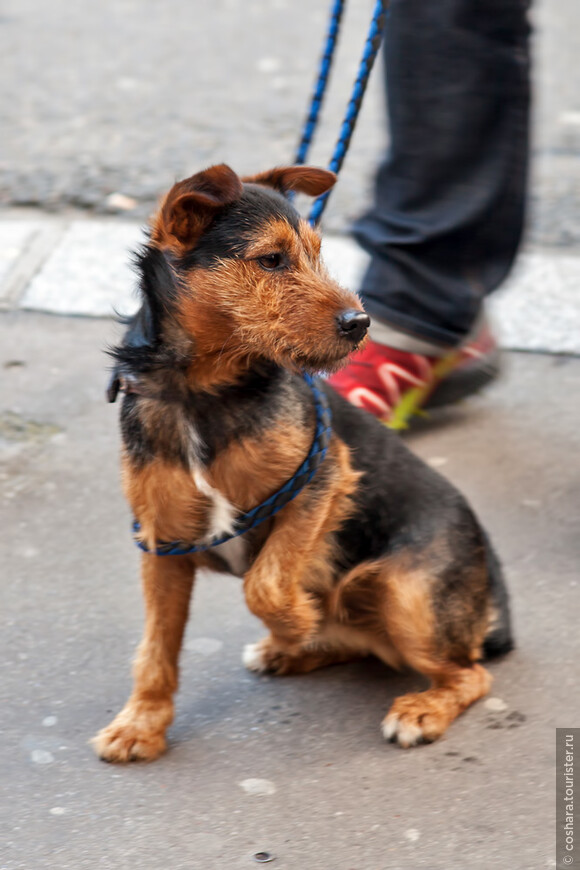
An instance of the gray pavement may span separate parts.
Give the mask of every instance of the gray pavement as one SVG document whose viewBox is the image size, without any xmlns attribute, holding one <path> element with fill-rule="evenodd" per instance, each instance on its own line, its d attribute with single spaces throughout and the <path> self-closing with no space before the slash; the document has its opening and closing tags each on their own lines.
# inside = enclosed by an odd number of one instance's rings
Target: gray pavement
<svg viewBox="0 0 580 870">
<path fill-rule="evenodd" d="M 4 134 L 0 142 L 0 203 L 56 209 L 71 207 L 103 212 L 118 210 L 109 197 L 117 192 L 135 199 L 140 218 L 173 181 L 220 159 L 245 172 L 291 161 L 310 91 L 326 25 L 328 2 L 305 0 L 222 0 L 188 3 L 183 0 L 99 0 L 98 4 L 87 0 L 5 0 L 0 18 L 0 55 L 4 63 L 0 86 L 0 113 Z M 580 65 L 577 58 L 580 15 L 577 0 L 537 0 L 533 3 L 535 108 L 533 123 L 534 170 L 530 232 L 535 244 L 580 244 Z M 372 173 L 385 143 L 382 97 L 377 77 L 371 85 L 349 155 L 325 220 L 328 230 L 342 230 L 365 205 Z M 349 2 L 323 121 L 312 155 L 315 162 L 328 162 L 365 37 L 374 0 Z"/>
<path fill-rule="evenodd" d="M 554 728 L 580 722 L 578 687 L 580 433 L 577 397 L 580 390 L 580 358 L 510 353 L 505 378 L 482 396 L 455 407 L 407 437 L 410 446 L 462 488 L 485 521 L 503 559 L 512 592 L 518 650 L 493 666 L 492 701 L 479 703 L 455 723 L 441 742 L 406 752 L 383 742 L 378 725 L 394 696 L 422 685 L 413 675 L 397 675 L 373 661 L 332 668 L 301 678 L 257 678 L 245 672 L 240 659 L 242 646 L 262 635 L 262 628 L 245 608 L 238 579 L 216 575 L 203 577 L 196 590 L 182 663 L 182 680 L 168 754 L 152 765 L 110 766 L 96 760 L 86 740 L 122 706 L 130 687 L 129 663 L 142 626 L 137 552 L 131 541 L 130 518 L 118 485 L 117 407 L 104 403 L 105 359 L 101 350 L 116 334 L 112 322 L 15 311 L 0 316 L 0 365 L 4 390 L 0 415 L 2 565 L 2 722 L 1 869 L 20 870 L 250 868 L 254 852 L 271 851 L 280 870 L 441 870 L 468 866 L 474 870 L 540 870 L 554 866 Z"/>
</svg>

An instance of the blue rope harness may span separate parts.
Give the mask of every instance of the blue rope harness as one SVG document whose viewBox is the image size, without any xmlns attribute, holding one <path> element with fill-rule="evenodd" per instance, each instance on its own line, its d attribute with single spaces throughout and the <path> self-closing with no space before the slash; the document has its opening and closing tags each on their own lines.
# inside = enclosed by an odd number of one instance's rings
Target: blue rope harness
<svg viewBox="0 0 580 870">
<path fill-rule="evenodd" d="M 209 542 L 185 546 L 182 542 L 158 542 L 154 550 L 149 549 L 144 542 L 138 539 L 141 528 L 137 520 L 132 524 L 136 545 L 145 552 L 159 556 L 188 555 L 218 546 L 256 527 L 279 512 L 287 504 L 294 499 L 311 480 L 326 456 L 332 431 L 331 427 L 332 417 L 327 398 L 314 379 L 304 372 L 303 377 L 313 393 L 316 416 L 316 425 L 314 438 L 309 452 L 305 460 L 292 477 L 278 490 L 262 503 L 237 518 L 232 532 L 213 539 Z"/>
<path fill-rule="evenodd" d="M 380 47 L 384 31 L 388 0 L 376 0 L 369 32 L 365 43 L 359 68 L 332 157 L 328 168 L 335 173 L 339 172 L 349 146 L 372 68 Z M 344 7 L 344 0 L 332 0 L 330 23 L 326 37 L 325 47 L 320 64 L 318 76 L 305 123 L 301 140 L 296 153 L 295 163 L 302 165 L 306 160 L 318 121 L 321 107 L 327 85 Z M 317 226 L 327 203 L 330 191 L 315 199 L 308 219 L 311 226 Z"/>
</svg>

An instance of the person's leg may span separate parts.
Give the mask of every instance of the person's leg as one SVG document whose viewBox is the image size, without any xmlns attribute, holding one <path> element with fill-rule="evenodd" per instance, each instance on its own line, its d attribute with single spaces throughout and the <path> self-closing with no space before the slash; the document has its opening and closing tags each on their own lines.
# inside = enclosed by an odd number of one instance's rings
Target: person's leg
<svg viewBox="0 0 580 870">
<path fill-rule="evenodd" d="M 491 379 L 496 371 L 493 340 L 479 322 L 484 297 L 498 286 L 510 270 L 521 236 L 524 213 L 528 156 L 529 75 L 527 0 L 441 0 L 437 4 L 416 0 L 391 0 L 384 50 L 385 83 L 390 132 L 389 151 L 377 174 L 374 205 L 353 227 L 354 236 L 372 258 L 361 285 L 361 296 L 372 321 L 369 346 L 344 371 L 332 377 L 331 384 L 349 399 L 388 421 L 401 400 L 407 402 L 394 424 L 403 425 L 415 408 L 428 403 L 443 404 L 468 394 Z M 461 346 L 451 362 L 438 359 Z M 413 389 L 416 395 L 408 402 L 405 392 Z"/>
<path fill-rule="evenodd" d="M 391 141 L 388 156 L 378 173 L 374 207 L 354 225 L 354 236 L 373 257 L 360 289 L 368 312 L 389 325 L 444 346 L 455 346 L 468 334 L 479 313 L 484 296 L 496 288 L 507 275 L 517 251 L 523 224 L 528 152 L 529 75 L 527 0 L 441 0 L 436 4 L 419 0 L 392 0 L 387 24 L 385 50 L 386 91 Z"/>
</svg>

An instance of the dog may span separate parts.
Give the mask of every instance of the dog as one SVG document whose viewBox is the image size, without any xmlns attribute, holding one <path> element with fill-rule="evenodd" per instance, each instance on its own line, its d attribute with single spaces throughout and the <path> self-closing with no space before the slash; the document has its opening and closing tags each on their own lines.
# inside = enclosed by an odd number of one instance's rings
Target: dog
<svg viewBox="0 0 580 870">
<path fill-rule="evenodd" d="M 195 573 L 202 566 L 242 575 L 248 608 L 266 624 L 270 634 L 244 650 L 244 662 L 251 671 L 294 674 L 372 654 L 394 668 L 408 667 L 431 679 L 430 689 L 397 698 L 382 723 L 384 737 L 404 747 L 437 739 L 460 713 L 488 692 L 492 678 L 481 663 L 482 656 L 507 652 L 512 646 L 508 597 L 501 569 L 487 536 L 467 503 L 451 484 L 412 454 L 395 434 L 364 411 L 351 406 L 314 374 L 337 370 L 364 340 L 370 322 L 358 298 L 329 277 L 320 259 L 320 236 L 297 213 L 286 194 L 293 191 L 316 197 L 330 189 L 336 177 L 326 170 L 300 166 L 280 168 L 241 180 L 227 165 L 216 165 L 174 185 L 161 204 L 137 261 L 142 302 L 115 354 L 109 398 L 124 393 L 121 411 L 123 488 L 136 520 L 134 533 L 141 548 L 146 625 L 134 666 L 134 689 L 124 709 L 93 740 L 98 756 L 112 762 L 157 758 L 166 748 L 165 733 L 173 718 L 179 655 Z"/>
</svg>

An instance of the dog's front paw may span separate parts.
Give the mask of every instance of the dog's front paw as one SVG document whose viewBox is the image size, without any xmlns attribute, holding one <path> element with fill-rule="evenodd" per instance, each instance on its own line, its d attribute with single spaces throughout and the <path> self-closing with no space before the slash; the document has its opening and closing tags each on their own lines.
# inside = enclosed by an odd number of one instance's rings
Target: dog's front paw
<svg viewBox="0 0 580 870">
<path fill-rule="evenodd" d="M 268 667 L 266 657 L 264 653 L 264 639 L 261 641 L 245 645 L 242 654 L 242 661 L 245 667 L 252 672 L 257 673 L 264 673 L 268 671 Z"/>
<path fill-rule="evenodd" d="M 272 636 L 267 636 L 256 643 L 245 645 L 241 659 L 246 668 L 255 673 L 273 673 L 279 675 L 285 675 L 302 672 L 300 667 L 301 659 L 299 655 L 294 655 L 282 645 L 278 644 Z"/>
<path fill-rule="evenodd" d="M 383 721 L 381 727 L 383 736 L 390 741 L 395 741 L 404 749 L 418 744 L 432 742 L 441 736 L 457 713 L 447 710 L 445 703 L 440 698 L 436 697 L 436 693 L 428 690 L 424 692 L 405 695 L 395 700 L 388 714 Z"/>
<path fill-rule="evenodd" d="M 173 704 L 155 705 L 129 702 L 126 706 L 109 725 L 100 731 L 91 741 L 98 756 L 105 761 L 120 763 L 139 760 L 152 761 L 162 754 L 166 747 L 165 732 L 173 717 Z"/>
</svg>

